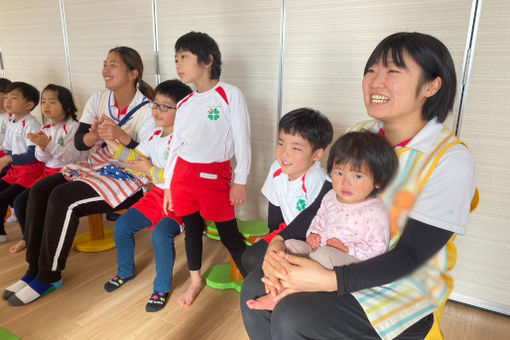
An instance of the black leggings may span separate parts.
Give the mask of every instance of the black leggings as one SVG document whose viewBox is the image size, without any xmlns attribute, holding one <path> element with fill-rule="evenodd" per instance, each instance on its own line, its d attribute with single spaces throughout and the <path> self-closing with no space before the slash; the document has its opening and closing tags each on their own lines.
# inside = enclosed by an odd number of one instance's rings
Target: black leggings
<svg viewBox="0 0 510 340">
<path fill-rule="evenodd" d="M 62 271 L 74 240 L 80 217 L 111 212 L 115 210 L 103 200 L 92 187 L 81 181 L 68 182 L 62 174 L 56 174 L 40 180 L 30 189 L 26 210 L 25 234 L 27 243 L 26 259 L 29 265 L 27 274 L 32 275 L 42 282 L 50 283 L 60 280 Z M 124 209 L 129 207 L 141 198 L 143 194 L 140 190 L 114 209 Z"/>
<path fill-rule="evenodd" d="M 202 239 L 204 228 L 204 222 L 199 212 L 198 212 L 182 217 L 185 227 L 185 245 L 189 271 L 193 271 L 200 270 L 202 258 Z M 246 248 L 246 246 L 238 229 L 236 219 L 224 222 L 215 222 L 221 241 L 230 253 L 239 270 L 244 277 L 247 273 L 241 262 L 241 257 Z"/>
<path fill-rule="evenodd" d="M 246 330 L 251 340 L 284 339 L 294 340 L 305 339 L 380 339 L 367 318 L 364 311 L 356 299 L 350 293 L 338 296 L 336 292 L 299 293 L 290 295 L 281 300 L 276 306 L 273 312 L 267 311 L 251 310 L 246 305 L 246 300 L 255 299 L 266 294 L 261 279 L 263 275 L 262 269 L 260 268 L 249 273 L 244 282 L 241 293 L 241 311 Z M 399 335 L 396 339 L 423 339 L 431 329 L 433 322 L 433 314 L 429 314 Z"/>
<path fill-rule="evenodd" d="M 26 240 L 25 234 L 26 214 L 26 209 L 30 188 L 27 188 L 19 194 L 16 198 L 13 203 L 13 207 L 23 235 L 23 240 Z"/>
<path fill-rule="evenodd" d="M 25 188 L 17 184 L 10 184 L 0 179 L 0 235 L 6 235 L 4 224 L 4 219 L 6 215 L 9 205 L 12 206 L 14 201 L 19 194 L 25 190 Z"/>
</svg>

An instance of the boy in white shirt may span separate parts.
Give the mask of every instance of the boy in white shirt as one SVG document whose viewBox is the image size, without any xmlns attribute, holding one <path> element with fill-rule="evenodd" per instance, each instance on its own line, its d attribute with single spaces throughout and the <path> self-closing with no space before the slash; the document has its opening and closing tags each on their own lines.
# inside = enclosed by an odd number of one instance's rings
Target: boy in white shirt
<svg viewBox="0 0 510 340">
<path fill-rule="evenodd" d="M 178 103 L 169 162 L 165 172 L 165 186 L 171 190 L 165 192 L 164 209 L 173 209 L 176 215 L 182 217 L 186 232 L 185 236 L 186 250 L 191 279 L 191 284 L 178 300 L 181 306 L 187 307 L 192 304 L 202 287 L 202 278 L 200 274 L 202 251 L 203 218 L 215 222 L 222 242 L 229 251 L 242 274 L 247 274 L 241 263 L 241 256 L 246 247 L 238 230 L 235 214 L 235 207 L 243 204 L 246 199 L 246 182 L 250 167 L 251 155 L 249 115 L 244 97 L 238 88 L 219 81 L 221 70 L 221 54 L 215 41 L 205 33 L 191 32 L 178 39 L 175 45 L 175 57 L 177 73 L 183 83 L 193 83 L 197 90 Z M 235 154 L 236 164 L 233 180 L 230 160 Z"/>
<path fill-rule="evenodd" d="M 38 120 L 30 114 L 39 101 L 39 91 L 31 85 L 23 82 L 13 82 L 7 87 L 6 91 L 7 95 L 4 101 L 4 106 L 7 112 L 12 115 L 8 121 L 6 127 L 5 138 L 2 145 L 5 155 L 0 158 L 0 172 L 10 166 L 6 173 L 0 180 L 0 243 L 6 242 L 6 235 L 3 223 L 3 219 L 9 206 L 13 204 L 14 199 L 23 191 L 39 178 L 44 168 L 44 164 L 36 160 L 35 153 L 35 144 L 28 140 L 27 134 L 39 132 L 41 125 Z"/>
</svg>

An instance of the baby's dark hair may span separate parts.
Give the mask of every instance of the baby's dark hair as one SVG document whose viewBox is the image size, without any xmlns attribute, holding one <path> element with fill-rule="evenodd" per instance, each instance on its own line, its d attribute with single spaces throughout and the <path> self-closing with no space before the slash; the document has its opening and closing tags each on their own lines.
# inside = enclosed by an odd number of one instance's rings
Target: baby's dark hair
<svg viewBox="0 0 510 340">
<path fill-rule="evenodd" d="M 319 112 L 319 111 L 308 108 L 300 108 L 291 111 L 286 114 L 280 119 L 278 127 L 279 132 L 283 132 L 287 134 L 293 135 L 297 134 L 310 143 L 313 151 L 321 148 L 324 149 L 331 143 L 333 135 L 333 128 L 331 123 L 327 117 Z"/>
<path fill-rule="evenodd" d="M 11 82 L 9 79 L 5 78 L 0 78 L 0 93 L 6 93 L 6 90 L 9 84 L 10 86 Z"/>
<path fill-rule="evenodd" d="M 49 84 L 43 89 L 42 94 L 46 91 L 53 91 L 57 93 L 58 99 L 63 108 L 65 115 L 65 120 L 70 118 L 76 121 L 78 120 L 76 114 L 77 108 L 74 102 L 73 97 L 70 91 L 65 87 L 53 84 Z"/>
<path fill-rule="evenodd" d="M 9 85 L 8 85 L 5 93 L 9 93 L 15 90 L 19 90 L 22 94 L 25 100 L 29 102 L 33 102 L 35 104 L 34 105 L 31 110 L 32 111 L 39 102 L 40 95 L 38 90 L 33 86 L 27 83 L 23 82 L 13 82 Z"/>
<path fill-rule="evenodd" d="M 177 103 L 192 92 L 192 89 L 188 86 L 184 84 L 180 81 L 176 79 L 171 79 L 173 80 L 168 80 L 161 83 L 155 88 L 155 94 L 160 94 L 167 97 L 172 99 L 176 103 Z"/>
<path fill-rule="evenodd" d="M 335 165 L 342 164 L 350 164 L 354 170 L 359 171 L 364 164 L 372 174 L 374 182 L 374 186 L 378 186 L 368 196 L 374 196 L 380 191 L 384 190 L 396 173 L 398 168 L 398 159 L 391 145 L 387 142 L 385 138 L 369 131 L 364 131 L 360 132 L 349 132 L 340 137 L 331 147 L 327 164 L 328 173 L 330 173 Z"/>
<path fill-rule="evenodd" d="M 178 38 L 175 44 L 175 52 L 184 51 L 188 51 L 196 55 L 199 63 L 207 64 L 211 61 L 209 56 L 212 56 L 212 62 L 210 79 L 219 79 L 221 72 L 221 54 L 218 46 L 214 39 L 205 33 L 192 31 Z"/>
</svg>

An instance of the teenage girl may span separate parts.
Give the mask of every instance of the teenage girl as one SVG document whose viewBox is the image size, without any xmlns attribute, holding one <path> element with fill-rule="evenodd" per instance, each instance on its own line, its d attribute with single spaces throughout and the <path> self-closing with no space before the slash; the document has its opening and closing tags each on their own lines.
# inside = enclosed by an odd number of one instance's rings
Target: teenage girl
<svg viewBox="0 0 510 340">
<path fill-rule="evenodd" d="M 27 137 L 32 143 L 36 145 L 35 152 L 35 156 L 38 161 L 45 163 L 45 167 L 40 178 L 41 179 L 59 172 L 61 168 L 69 164 L 84 160 L 87 156 L 86 152 L 77 150 L 74 145 L 74 136 L 78 127 L 78 123 L 76 115 L 77 110 L 71 93 L 67 88 L 49 83 L 42 92 L 41 101 L 41 108 L 43 116 L 43 120 L 49 120 L 49 124 L 45 125 L 38 133 L 28 133 Z M 31 184 L 21 193 L 15 198 L 13 206 L 23 234 L 25 229 L 25 212 L 31 186 Z M 23 239 L 9 249 L 11 253 L 16 253 L 22 250 L 27 246 L 24 235 Z"/>
<path fill-rule="evenodd" d="M 148 103 L 152 97 L 153 89 L 142 80 L 143 64 L 140 55 L 134 49 L 127 47 L 118 47 L 110 50 L 103 64 L 102 73 L 107 90 L 93 95 L 86 104 L 75 138 L 75 145 L 78 150 L 90 150 L 88 162 L 69 166 L 63 169 L 61 173 L 44 178 L 32 187 L 27 204 L 25 228 L 27 247 L 26 259 L 29 265 L 26 273 L 19 281 L 7 288 L 3 295 L 10 305 L 17 306 L 28 304 L 60 287 L 62 283 L 61 271 L 63 270 L 75 236 L 80 217 L 95 214 L 107 213 L 129 207 L 142 197 L 142 183 L 138 178 L 127 176 L 120 166 L 120 162 L 114 159 L 103 140 L 116 140 L 121 144 L 130 148 L 135 148 L 139 141 L 149 137 L 155 126 Z"/>
</svg>

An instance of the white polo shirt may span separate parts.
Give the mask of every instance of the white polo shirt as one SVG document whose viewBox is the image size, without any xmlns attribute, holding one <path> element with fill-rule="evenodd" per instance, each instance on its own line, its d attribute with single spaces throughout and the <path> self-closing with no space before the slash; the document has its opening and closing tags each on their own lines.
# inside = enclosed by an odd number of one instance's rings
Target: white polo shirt
<svg viewBox="0 0 510 340">
<path fill-rule="evenodd" d="M 458 144 L 449 149 L 443 156 L 425 185 L 410 213 L 409 217 L 427 224 L 459 234 L 465 234 L 470 210 L 470 204 L 476 189 L 475 176 L 475 162 L 471 153 L 463 144 Z M 420 151 L 428 151 L 442 130 L 444 125 L 434 118 L 408 143 L 406 147 Z M 379 121 L 379 127 L 384 128 L 383 124 Z"/>
<path fill-rule="evenodd" d="M 271 204 L 280 207 L 284 220 L 287 225 L 291 223 L 293 219 L 316 199 L 321 190 L 323 185 L 326 180 L 330 181 L 329 177 L 318 161 L 302 176 L 296 180 L 290 181 L 288 175 L 282 172 L 279 162 L 275 160 L 272 164 L 265 182 L 261 190 L 262 193 Z"/>
<path fill-rule="evenodd" d="M 99 117 L 104 114 L 118 123 L 122 120 L 123 116 L 119 116 L 119 110 L 115 105 L 114 95 L 113 91 L 107 90 L 107 94 L 102 91 L 98 92 L 89 98 L 87 102 L 80 120 L 80 122 L 92 125 L 95 116 Z M 147 104 L 137 111 L 122 128 L 136 141 L 144 140 L 150 137 L 156 126 L 155 125 L 150 106 Z M 126 112 L 127 113 L 143 101 L 147 99 L 138 89 Z M 107 95 L 106 101 L 106 108 L 102 108 L 102 101 L 104 95 Z M 138 116 L 142 114 L 142 118 Z"/>
<path fill-rule="evenodd" d="M 35 117 L 30 114 L 28 114 L 18 121 L 15 121 L 14 115 L 7 121 L 5 137 L 4 141 L 2 145 L 2 149 L 6 151 L 10 151 L 14 155 L 26 153 L 28 149 L 28 146 L 35 146 L 27 137 L 27 133 L 34 133 L 38 132 L 41 128 L 41 124 Z"/>
</svg>

